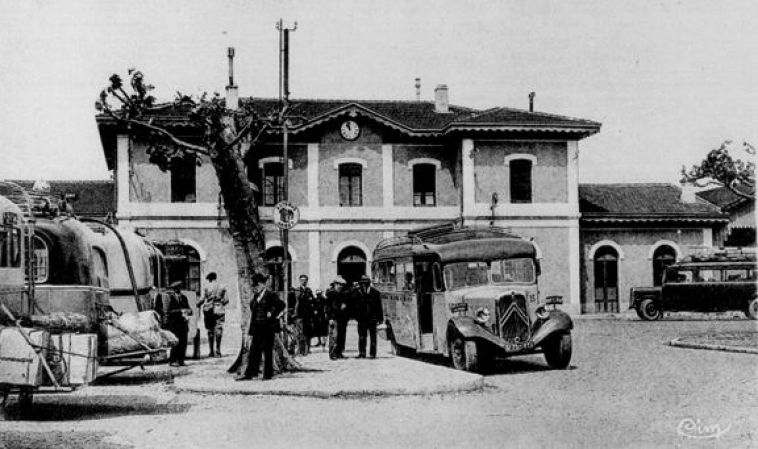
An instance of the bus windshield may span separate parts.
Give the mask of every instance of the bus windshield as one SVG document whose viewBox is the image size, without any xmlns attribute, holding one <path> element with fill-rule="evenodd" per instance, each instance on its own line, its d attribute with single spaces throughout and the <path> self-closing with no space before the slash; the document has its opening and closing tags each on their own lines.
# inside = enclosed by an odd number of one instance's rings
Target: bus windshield
<svg viewBox="0 0 758 449">
<path fill-rule="evenodd" d="M 444 268 L 444 276 L 446 285 L 449 290 L 453 290 L 473 286 L 494 284 L 499 285 L 513 283 L 535 283 L 535 268 L 534 261 L 529 258 L 518 258 L 516 259 L 504 259 L 489 261 L 461 262 L 446 264 Z"/>
</svg>

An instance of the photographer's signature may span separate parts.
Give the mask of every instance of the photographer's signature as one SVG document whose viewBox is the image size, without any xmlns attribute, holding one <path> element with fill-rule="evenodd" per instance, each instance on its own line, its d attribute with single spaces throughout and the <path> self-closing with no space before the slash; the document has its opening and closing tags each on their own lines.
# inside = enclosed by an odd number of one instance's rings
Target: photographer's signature
<svg viewBox="0 0 758 449">
<path fill-rule="evenodd" d="M 731 429 L 731 423 L 723 427 L 720 424 L 703 424 L 700 419 L 684 418 L 677 427 L 677 433 L 684 437 L 702 439 L 718 439 Z"/>
</svg>

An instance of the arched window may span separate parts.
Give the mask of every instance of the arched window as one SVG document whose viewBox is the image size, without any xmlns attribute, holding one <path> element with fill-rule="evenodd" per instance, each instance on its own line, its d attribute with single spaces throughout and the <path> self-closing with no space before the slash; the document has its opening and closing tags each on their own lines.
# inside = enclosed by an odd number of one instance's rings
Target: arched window
<svg viewBox="0 0 758 449">
<path fill-rule="evenodd" d="M 362 175 L 363 165 L 356 163 L 343 163 L 339 165 L 339 194 L 340 206 L 362 206 Z"/>
<path fill-rule="evenodd" d="M 436 173 L 437 167 L 429 163 L 419 163 L 412 166 L 413 174 L 413 206 L 436 206 Z"/>
<path fill-rule="evenodd" d="M 510 160 L 510 199 L 511 203 L 532 203 L 532 170 L 533 164 L 531 160 L 525 159 Z"/>
<path fill-rule="evenodd" d="M 594 276 L 595 298 L 595 312 L 599 313 L 619 311 L 618 291 L 618 253 L 612 246 L 602 246 L 595 252 L 594 259 Z"/>
<path fill-rule="evenodd" d="M 655 249 L 653 256 L 653 282 L 654 286 L 658 286 L 662 285 L 663 275 L 666 268 L 676 262 L 676 253 L 675 249 L 668 245 L 662 245 Z"/>
<path fill-rule="evenodd" d="M 283 268 L 284 254 L 284 249 L 280 246 L 271 246 L 265 253 L 266 264 L 271 280 L 270 288 L 274 291 L 284 291 L 284 272 Z M 291 263 L 287 265 L 288 271 L 288 276 L 291 284 Z M 291 254 L 289 259 L 292 260 Z"/>
</svg>

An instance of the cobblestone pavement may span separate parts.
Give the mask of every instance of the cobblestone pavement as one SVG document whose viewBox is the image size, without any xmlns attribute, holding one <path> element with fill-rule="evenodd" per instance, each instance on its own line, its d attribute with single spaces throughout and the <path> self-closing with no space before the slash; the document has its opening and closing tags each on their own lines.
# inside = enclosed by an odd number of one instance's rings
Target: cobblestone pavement
<svg viewBox="0 0 758 449">
<path fill-rule="evenodd" d="M 7 447 L 43 447 L 65 441 L 63 447 L 242 448 L 399 447 L 467 447 L 646 448 L 650 447 L 743 448 L 758 447 L 758 360 L 755 355 L 675 348 L 666 344 L 675 337 L 723 332 L 743 332 L 755 329 L 755 321 L 663 321 L 655 322 L 590 320 L 577 321 L 574 336 L 574 356 L 570 370 L 548 371 L 541 355 L 503 361 L 485 378 L 489 386 L 483 392 L 409 397 L 326 399 L 265 396 L 208 396 L 169 392 L 161 377 L 132 378 L 127 385 L 110 384 L 90 387 L 72 395 L 37 397 L 31 415 L 0 423 L 0 437 Z M 443 363 L 435 358 L 422 363 Z M 719 433 L 719 438 L 704 438 Z"/>
</svg>

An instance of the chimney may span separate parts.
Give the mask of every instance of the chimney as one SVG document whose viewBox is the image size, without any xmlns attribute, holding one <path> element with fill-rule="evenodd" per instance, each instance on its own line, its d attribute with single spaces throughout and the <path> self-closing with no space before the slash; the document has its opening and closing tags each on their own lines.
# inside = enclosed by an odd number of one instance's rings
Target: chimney
<svg viewBox="0 0 758 449">
<path fill-rule="evenodd" d="M 533 91 L 529 93 L 529 112 L 534 112 L 534 99 L 536 95 L 537 94 Z"/>
<path fill-rule="evenodd" d="M 694 185 L 690 183 L 681 183 L 681 188 L 680 201 L 681 203 L 690 204 L 697 202 L 696 194 Z"/>
<path fill-rule="evenodd" d="M 228 57 L 229 83 L 226 87 L 226 108 L 233 110 L 237 110 L 239 106 L 239 98 L 238 87 L 234 84 L 233 73 L 233 60 L 235 52 L 233 47 L 228 47 Z"/>
<path fill-rule="evenodd" d="M 446 84 L 440 84 L 435 89 L 435 112 L 440 113 L 449 113 L 449 109 L 448 88 Z"/>
<path fill-rule="evenodd" d="M 416 79 L 415 77 L 416 100 L 416 101 L 420 101 L 421 99 L 421 79 L 417 77 Z"/>
</svg>

